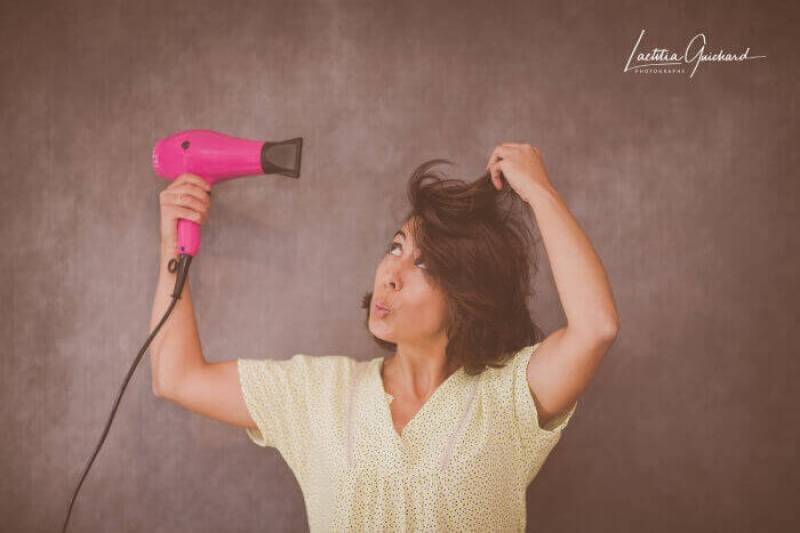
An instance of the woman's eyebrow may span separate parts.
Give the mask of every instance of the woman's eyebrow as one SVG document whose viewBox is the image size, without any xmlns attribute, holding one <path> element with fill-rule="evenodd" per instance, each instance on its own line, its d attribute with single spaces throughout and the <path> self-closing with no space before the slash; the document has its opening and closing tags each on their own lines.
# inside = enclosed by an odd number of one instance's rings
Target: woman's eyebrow
<svg viewBox="0 0 800 533">
<path fill-rule="evenodd" d="M 400 237 L 401 235 L 406 242 L 407 240 L 407 236 L 403 230 L 398 230 L 394 235 L 392 239 L 393 240 L 399 235 Z"/>
<path fill-rule="evenodd" d="M 398 230 L 394 235 L 392 239 L 393 240 L 398 236 L 402 236 L 404 239 L 405 241 L 406 237 L 406 233 L 401 230 Z M 421 253 L 417 253 L 417 257 L 421 257 Z"/>
</svg>

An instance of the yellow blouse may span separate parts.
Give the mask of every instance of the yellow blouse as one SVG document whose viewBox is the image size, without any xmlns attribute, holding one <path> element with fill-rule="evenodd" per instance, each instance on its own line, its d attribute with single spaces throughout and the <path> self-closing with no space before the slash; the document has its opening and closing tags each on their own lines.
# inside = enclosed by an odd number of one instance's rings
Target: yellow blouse
<svg viewBox="0 0 800 533">
<path fill-rule="evenodd" d="M 541 429 L 526 377 L 527 362 L 540 343 L 523 348 L 501 369 L 489 368 L 478 376 L 469 376 L 460 368 L 443 382 L 398 435 L 393 425 L 389 405 L 392 398 L 384 389 L 380 373 L 383 355 L 363 362 L 343 355 L 317 356 L 298 354 L 286 360 L 238 359 L 239 378 L 244 400 L 257 428 L 244 430 L 255 445 L 276 447 L 296 476 L 304 497 L 310 531 L 438 530 L 455 531 L 524 531 L 526 523 L 526 490 L 559 440 L 578 403 Z"/>
</svg>

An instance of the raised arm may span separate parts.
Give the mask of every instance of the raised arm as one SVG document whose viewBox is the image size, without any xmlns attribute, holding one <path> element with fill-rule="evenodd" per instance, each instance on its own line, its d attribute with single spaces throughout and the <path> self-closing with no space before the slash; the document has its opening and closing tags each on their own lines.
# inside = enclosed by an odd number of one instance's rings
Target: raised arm
<svg viewBox="0 0 800 533">
<path fill-rule="evenodd" d="M 561 302 L 568 324 L 547 337 L 529 362 L 527 372 L 529 386 L 532 390 L 542 425 L 574 404 L 578 397 L 587 387 L 601 360 L 615 339 L 619 328 L 619 321 L 608 277 L 591 243 L 549 180 L 539 150 L 527 144 L 505 143 L 495 148 L 487 167 L 497 188 L 502 187 L 500 172 L 512 187 L 528 204 L 540 230 Z"/>
<path fill-rule="evenodd" d="M 241 427 L 255 427 L 245 405 L 240 388 L 236 360 L 209 364 L 203 356 L 192 299 L 190 281 L 187 277 L 181 296 L 168 319 L 150 345 L 153 391 L 156 396 L 167 399 L 194 412 Z M 175 285 L 176 273 L 169 272 L 168 263 L 176 254 L 176 229 L 178 216 L 203 223 L 210 203 L 207 182 L 196 176 L 188 174 L 179 177 L 160 194 L 162 237 L 158 282 L 151 315 L 150 332 L 154 329 L 171 303 L 171 295 Z"/>
</svg>

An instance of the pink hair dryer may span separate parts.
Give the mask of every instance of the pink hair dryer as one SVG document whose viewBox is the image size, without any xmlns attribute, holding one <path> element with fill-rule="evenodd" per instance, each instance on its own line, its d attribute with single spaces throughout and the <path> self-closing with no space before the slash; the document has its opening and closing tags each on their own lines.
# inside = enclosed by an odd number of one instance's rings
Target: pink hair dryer
<svg viewBox="0 0 800 533">
<path fill-rule="evenodd" d="M 268 174 L 281 174 L 288 177 L 299 178 L 302 146 L 302 137 L 276 142 L 250 140 L 231 136 L 211 130 L 193 129 L 177 132 L 157 141 L 152 152 L 153 169 L 157 175 L 171 181 L 186 173 L 191 173 L 203 178 L 211 185 L 223 181 L 241 177 Z M 177 253 L 193 256 L 200 250 L 200 225 L 191 220 L 179 219 L 177 230 Z"/>
</svg>

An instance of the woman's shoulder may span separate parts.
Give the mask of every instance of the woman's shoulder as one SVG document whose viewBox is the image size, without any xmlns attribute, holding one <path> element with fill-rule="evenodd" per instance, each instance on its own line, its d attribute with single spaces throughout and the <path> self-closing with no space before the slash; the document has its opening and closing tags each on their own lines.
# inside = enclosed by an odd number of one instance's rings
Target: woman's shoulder
<svg viewBox="0 0 800 533">
<path fill-rule="evenodd" d="M 484 387 L 499 392 L 508 391 L 513 385 L 515 381 L 522 379 L 526 372 L 528 362 L 541 343 L 534 344 L 525 346 L 508 354 L 499 363 L 500 367 L 487 367 L 483 372 L 482 380 Z"/>
</svg>

